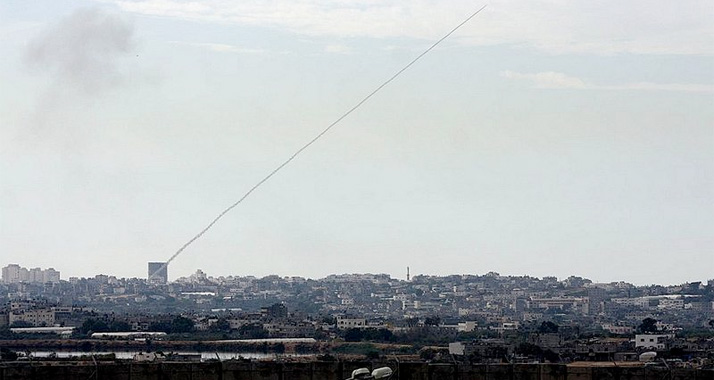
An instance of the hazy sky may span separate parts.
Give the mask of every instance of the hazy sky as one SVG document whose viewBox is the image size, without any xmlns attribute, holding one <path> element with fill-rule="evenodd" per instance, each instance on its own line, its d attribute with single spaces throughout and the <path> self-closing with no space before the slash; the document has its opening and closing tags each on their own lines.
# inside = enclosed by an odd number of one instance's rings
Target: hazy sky
<svg viewBox="0 0 714 380">
<path fill-rule="evenodd" d="M 211 275 L 297 275 L 317 278 L 333 273 L 385 273 L 403 278 L 407 265 L 413 274 L 484 274 L 583 276 L 599 281 L 669 284 L 714 279 L 714 4 L 710 1 L 494 1 L 480 14 L 268 182 L 174 261 L 168 270 L 172 279 L 201 269 Z M 146 277 L 146 261 L 163 261 L 273 168 L 483 3 L 422 0 L 274 0 L 268 1 L 100 0 L 2 0 L 0 10 L 0 265 L 55 267 L 64 277 L 103 274 Z"/>
</svg>

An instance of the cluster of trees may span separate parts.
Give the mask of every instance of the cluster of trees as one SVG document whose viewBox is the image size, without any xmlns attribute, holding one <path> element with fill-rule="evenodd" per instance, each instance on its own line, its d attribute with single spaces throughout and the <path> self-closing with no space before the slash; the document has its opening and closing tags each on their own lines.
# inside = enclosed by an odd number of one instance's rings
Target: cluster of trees
<svg viewBox="0 0 714 380">
<path fill-rule="evenodd" d="M 246 324 L 239 327 L 237 331 L 240 337 L 247 339 L 258 339 L 267 338 L 269 334 L 263 327 L 261 323 L 252 323 L 250 324 Z"/>
<path fill-rule="evenodd" d="M 104 332 L 124 332 L 131 331 L 131 327 L 126 321 L 114 320 L 108 321 L 98 318 L 87 318 L 77 330 L 77 333 L 81 336 L 88 336 L 93 333 Z M 180 316 L 176 316 L 173 320 L 168 321 L 154 322 L 149 325 L 149 330 L 154 331 L 170 333 L 189 333 L 195 331 L 194 322 L 188 318 Z"/>
<path fill-rule="evenodd" d="M 654 333 L 658 331 L 657 324 L 656 326 L 657 320 L 651 318 L 645 318 L 639 326 L 638 325 L 637 331 L 640 333 Z"/>
<path fill-rule="evenodd" d="M 17 335 L 13 333 L 8 326 L 1 326 L 0 329 L 0 340 L 6 340 L 15 339 Z"/>
<path fill-rule="evenodd" d="M 18 356 L 16 352 L 10 350 L 4 347 L 0 348 L 0 360 L 5 361 L 13 361 L 17 360 Z"/>
<path fill-rule="evenodd" d="M 130 327 L 129 324 L 123 321 L 119 321 L 113 320 L 108 322 L 102 319 L 92 318 L 87 318 L 83 323 L 77 330 L 78 334 L 86 336 L 99 332 L 113 332 L 130 331 Z"/>
<path fill-rule="evenodd" d="M 258 339 L 267 338 L 269 335 L 268 331 L 264 329 L 263 325 L 260 323 L 250 323 L 242 325 L 237 329 L 232 329 L 227 319 L 224 318 L 220 318 L 209 327 L 209 331 L 213 333 L 236 334 L 241 338 L 248 339 Z"/>
<path fill-rule="evenodd" d="M 426 326 L 439 326 L 441 323 L 441 318 L 437 316 L 429 316 L 424 319 L 423 325 Z M 419 324 L 419 319 L 415 317 L 410 317 L 412 318 L 406 318 L 405 321 L 408 327 L 413 328 L 413 327 L 417 327 Z"/>
<path fill-rule="evenodd" d="M 173 320 L 169 321 L 164 321 L 151 323 L 149 327 L 150 331 L 164 332 L 170 334 L 174 334 L 189 333 L 195 331 L 195 326 L 193 320 L 182 316 L 176 316 Z"/>
<path fill-rule="evenodd" d="M 552 363 L 556 363 L 560 361 L 560 356 L 556 353 L 549 349 L 543 350 L 540 346 L 525 342 L 520 344 L 515 348 L 514 352 L 517 354 L 529 357 L 534 357 L 538 359 L 542 362 L 544 360 Z"/>
<path fill-rule="evenodd" d="M 543 321 L 537 330 L 540 333 L 558 333 L 559 329 L 558 325 L 552 322 L 548 321 Z"/>
<path fill-rule="evenodd" d="M 394 334 L 390 330 L 382 328 L 383 329 L 364 329 L 352 328 L 345 331 L 342 335 L 343 339 L 348 342 L 372 341 L 383 342 L 391 342 L 395 340 Z"/>
<path fill-rule="evenodd" d="M 15 321 L 9 326 L 12 328 L 24 328 L 33 327 L 35 326 L 31 323 L 26 321 L 20 320 L 16 321 Z"/>
</svg>

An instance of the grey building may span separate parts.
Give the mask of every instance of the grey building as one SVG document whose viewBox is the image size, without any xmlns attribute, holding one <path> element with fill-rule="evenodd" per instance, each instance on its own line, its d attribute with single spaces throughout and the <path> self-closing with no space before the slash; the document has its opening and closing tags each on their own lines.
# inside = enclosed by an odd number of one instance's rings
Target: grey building
<svg viewBox="0 0 714 380">
<path fill-rule="evenodd" d="M 168 281 L 168 267 L 164 265 L 164 262 L 148 262 L 148 273 L 147 278 L 150 283 L 166 284 Z"/>
</svg>

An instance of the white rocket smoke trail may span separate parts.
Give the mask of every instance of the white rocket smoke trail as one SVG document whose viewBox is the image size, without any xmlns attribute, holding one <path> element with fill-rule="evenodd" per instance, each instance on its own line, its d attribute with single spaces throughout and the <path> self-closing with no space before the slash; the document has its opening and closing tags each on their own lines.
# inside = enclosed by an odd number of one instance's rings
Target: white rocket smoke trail
<svg viewBox="0 0 714 380">
<path fill-rule="evenodd" d="M 158 269 L 149 276 L 148 280 L 150 280 L 163 270 L 190 245 L 202 236 L 216 224 L 220 219 L 237 206 L 264 183 L 297 157 L 301 153 L 327 133 L 327 132 L 361 106 L 383 88 L 395 79 L 438 45 L 450 36 L 484 9 L 487 5 L 484 5 L 465 19 L 432 45 L 384 82 L 328 126 L 317 135 L 299 149 L 291 156 L 248 190 L 241 198 L 220 213 L 204 228 L 196 235 L 184 244 Z"/>
</svg>

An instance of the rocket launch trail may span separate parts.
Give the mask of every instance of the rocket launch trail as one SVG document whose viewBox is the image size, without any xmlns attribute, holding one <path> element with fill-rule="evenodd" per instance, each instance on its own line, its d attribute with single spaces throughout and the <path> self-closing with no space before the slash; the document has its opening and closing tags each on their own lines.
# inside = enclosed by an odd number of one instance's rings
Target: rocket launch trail
<svg viewBox="0 0 714 380">
<path fill-rule="evenodd" d="M 369 100 L 375 95 L 418 61 L 430 52 L 487 7 L 484 5 L 466 18 L 438 40 L 385 81 L 378 86 L 372 91 L 325 128 L 319 133 L 293 153 L 291 156 L 270 172 L 254 185 L 241 197 L 235 202 L 222 211 L 209 223 L 199 232 L 185 243 L 157 270 L 149 276 L 149 280 L 162 271 L 192 244 L 207 232 L 221 219 L 232 210 L 240 204 L 249 196 L 271 178 L 327 133 L 334 127 Z"/>
</svg>

